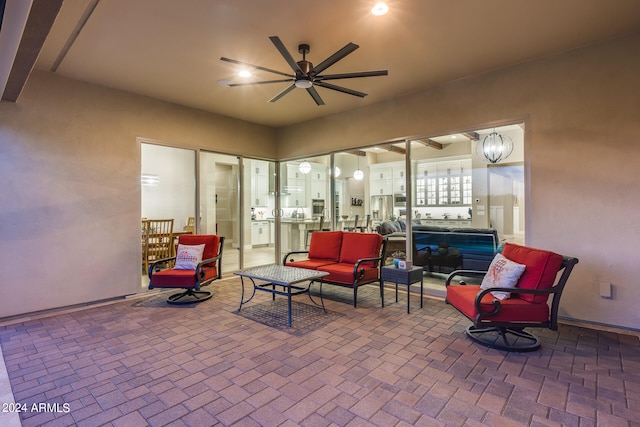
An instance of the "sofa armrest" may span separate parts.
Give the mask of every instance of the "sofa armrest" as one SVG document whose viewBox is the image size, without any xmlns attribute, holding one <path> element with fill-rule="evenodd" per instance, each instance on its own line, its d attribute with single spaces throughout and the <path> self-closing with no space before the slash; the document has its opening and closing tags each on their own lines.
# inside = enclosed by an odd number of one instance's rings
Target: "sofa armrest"
<svg viewBox="0 0 640 427">
<path fill-rule="evenodd" d="M 455 276 L 478 277 L 482 277 L 486 275 L 487 271 L 477 270 L 456 270 L 451 272 L 446 279 L 445 283 L 445 287 L 450 286 L 451 282 Z M 467 285 L 464 281 L 459 283 L 463 285 Z"/>
<path fill-rule="evenodd" d="M 284 255 L 282 263 L 283 266 L 286 266 L 287 262 L 287 258 L 292 255 L 297 254 L 309 254 L 309 251 L 291 251 Z M 291 261 L 293 261 L 293 259 L 288 260 Z"/>
</svg>

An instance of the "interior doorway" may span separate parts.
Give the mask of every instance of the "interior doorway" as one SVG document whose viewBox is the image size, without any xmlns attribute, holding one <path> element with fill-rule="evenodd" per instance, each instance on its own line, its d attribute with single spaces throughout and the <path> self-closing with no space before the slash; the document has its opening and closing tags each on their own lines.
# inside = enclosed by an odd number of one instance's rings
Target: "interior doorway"
<svg viewBox="0 0 640 427">
<path fill-rule="evenodd" d="M 496 229 L 500 238 L 513 243 L 524 244 L 525 227 L 525 203 L 524 162 L 491 165 L 487 168 L 488 178 L 490 226 Z"/>
</svg>

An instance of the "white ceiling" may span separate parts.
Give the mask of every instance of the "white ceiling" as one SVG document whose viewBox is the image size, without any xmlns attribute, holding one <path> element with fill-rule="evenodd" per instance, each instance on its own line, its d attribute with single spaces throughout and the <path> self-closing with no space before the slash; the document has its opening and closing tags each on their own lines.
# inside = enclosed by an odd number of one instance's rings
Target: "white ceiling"
<svg viewBox="0 0 640 427">
<path fill-rule="evenodd" d="M 275 0 L 65 0 L 37 61 L 36 68 L 53 71 L 60 75 L 275 127 L 284 126 L 376 103 L 460 78 L 519 63 L 640 30 L 640 0 L 389 0 L 390 13 L 382 17 L 370 15 L 372 0 L 327 0 L 316 2 Z M 364 99 L 321 88 L 317 89 L 327 105 L 317 106 L 304 89 L 296 89 L 275 103 L 266 102 L 289 84 L 283 83 L 255 86 L 227 87 L 217 84 L 217 80 L 235 80 L 236 66 L 219 60 L 222 56 L 289 73 L 290 68 L 267 37 L 278 35 L 295 59 L 299 61 L 298 44 L 307 42 L 312 48 L 306 59 L 317 64 L 351 41 L 361 47 L 328 69 L 325 73 L 337 73 L 389 69 L 389 76 L 332 81 L 336 84 L 370 94 Z M 262 72 L 255 77 L 270 80 L 280 76 Z M 83 18 L 92 11 L 85 24 Z"/>
</svg>

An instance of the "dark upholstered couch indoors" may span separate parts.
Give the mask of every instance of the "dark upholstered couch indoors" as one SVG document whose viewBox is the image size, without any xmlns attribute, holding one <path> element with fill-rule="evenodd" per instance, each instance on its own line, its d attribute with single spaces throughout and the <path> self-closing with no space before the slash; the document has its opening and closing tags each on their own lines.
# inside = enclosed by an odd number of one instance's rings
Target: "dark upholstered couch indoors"
<svg viewBox="0 0 640 427">
<path fill-rule="evenodd" d="M 449 272 L 457 268 L 468 270 L 487 270 L 496 253 L 500 251 L 500 243 L 496 229 L 489 228 L 449 228 L 414 224 L 411 228 L 413 240 L 413 264 L 427 267 L 430 271 Z M 383 221 L 378 227 L 377 231 L 388 239 L 406 237 L 406 227 L 403 220 Z"/>
</svg>

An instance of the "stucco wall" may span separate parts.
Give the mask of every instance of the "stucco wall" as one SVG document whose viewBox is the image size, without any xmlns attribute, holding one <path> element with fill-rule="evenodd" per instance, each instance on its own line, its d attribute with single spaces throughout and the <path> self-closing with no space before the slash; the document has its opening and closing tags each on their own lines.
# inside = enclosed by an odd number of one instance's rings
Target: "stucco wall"
<svg viewBox="0 0 640 427">
<path fill-rule="evenodd" d="M 97 300 L 133 293 L 140 289 L 140 245 L 139 240 L 140 198 L 140 153 L 138 137 L 167 142 L 187 147 L 209 148 L 217 151 L 271 157 L 275 154 L 275 132 L 269 128 L 58 77 L 45 72 L 34 72 L 17 104 L 0 102 L 0 284 L 2 295 L 0 299 L 0 317 Z"/>
<path fill-rule="evenodd" d="M 278 134 L 278 157 L 291 158 L 305 154 L 352 148 L 409 135 L 435 136 L 453 132 L 487 127 L 498 122 L 523 120 L 526 124 L 525 143 L 526 169 L 528 173 L 526 244 L 577 257 L 581 260 L 571 277 L 561 304 L 561 315 L 576 319 L 640 329 L 640 311 L 635 303 L 640 300 L 638 253 L 640 229 L 637 213 L 640 209 L 640 142 L 640 54 L 640 35 L 634 35 L 459 81 L 382 104 L 281 129 Z M 610 301 L 599 296 L 599 281 L 614 283 L 614 298 Z"/>
<path fill-rule="evenodd" d="M 366 108 L 274 131 L 268 128 L 57 77 L 48 73 L 34 72 L 17 104 L 0 103 L 0 188 L 0 317 L 128 294 L 139 289 L 139 260 L 140 160 L 136 138 L 141 137 L 189 147 L 210 147 L 216 151 L 265 157 L 290 158 L 367 145 L 384 140 L 413 135 L 433 136 L 514 121 L 526 123 L 525 148 L 528 178 L 527 243 L 580 258 L 562 301 L 562 316 L 619 326 L 640 329 L 640 315 L 635 303 L 640 297 L 637 249 L 640 233 L 636 213 L 639 209 L 640 121 L 640 35 L 633 36 L 459 81 Z M 599 281 L 614 283 L 614 298 L 608 301 L 598 296 Z"/>
</svg>

